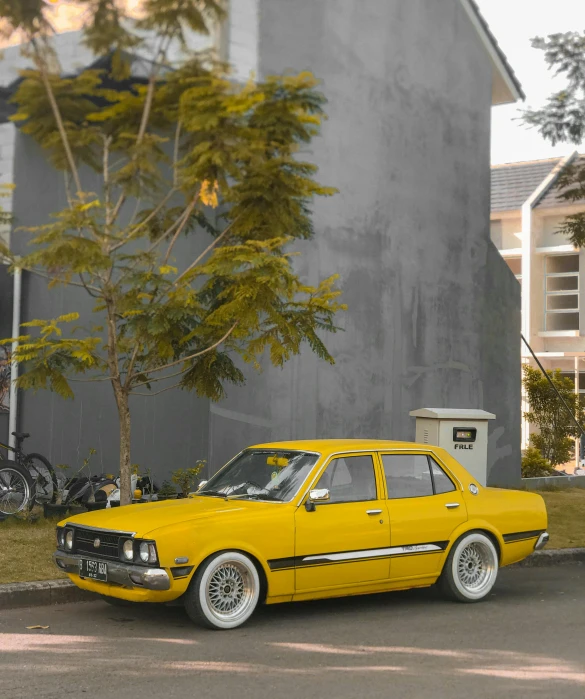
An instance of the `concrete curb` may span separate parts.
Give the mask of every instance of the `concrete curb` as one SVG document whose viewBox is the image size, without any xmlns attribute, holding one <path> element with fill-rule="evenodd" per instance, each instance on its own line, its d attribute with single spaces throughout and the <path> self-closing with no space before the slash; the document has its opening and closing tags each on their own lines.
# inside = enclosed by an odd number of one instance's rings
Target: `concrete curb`
<svg viewBox="0 0 585 699">
<path fill-rule="evenodd" d="M 585 563 L 585 548 L 570 548 L 566 549 L 557 549 L 537 551 L 524 560 L 512 565 L 511 567 L 540 567 L 553 566 L 567 564 L 580 564 Z"/>
<path fill-rule="evenodd" d="M 3 584 L 0 584 L 0 609 L 13 609 L 25 607 L 41 606 L 89 601 L 96 599 L 95 594 L 79 588 L 68 580 L 53 580 L 51 581 L 43 581 Z"/>
</svg>

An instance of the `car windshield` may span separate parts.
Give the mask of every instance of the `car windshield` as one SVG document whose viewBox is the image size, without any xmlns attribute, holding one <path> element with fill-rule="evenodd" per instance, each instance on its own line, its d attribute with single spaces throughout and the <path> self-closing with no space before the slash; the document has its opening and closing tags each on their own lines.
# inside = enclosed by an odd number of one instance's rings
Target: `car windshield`
<svg viewBox="0 0 585 699">
<path fill-rule="evenodd" d="M 208 481 L 198 494 L 213 496 L 222 495 L 241 498 L 285 502 L 290 501 L 299 490 L 319 457 L 318 454 L 297 451 L 263 450 L 246 450 Z"/>
</svg>

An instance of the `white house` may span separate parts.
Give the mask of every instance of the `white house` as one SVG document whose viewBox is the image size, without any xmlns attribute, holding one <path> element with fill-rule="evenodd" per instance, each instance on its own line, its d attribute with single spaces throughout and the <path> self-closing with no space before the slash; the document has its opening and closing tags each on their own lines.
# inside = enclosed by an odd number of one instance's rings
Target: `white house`
<svg viewBox="0 0 585 699">
<path fill-rule="evenodd" d="M 564 374 L 575 381 L 575 391 L 585 395 L 585 250 L 575 249 L 566 236 L 558 232 L 563 221 L 570 214 L 585 211 L 585 203 L 571 204 L 559 198 L 558 177 L 568 165 L 583 157 L 574 153 L 566 157 L 500 165 L 492 167 L 491 202 L 491 237 L 521 285 L 522 311 L 522 333 L 546 370 L 560 368 Z M 523 449 L 527 446 L 531 427 L 523 419 L 522 440 Z M 522 344 L 522 361 L 535 364 L 526 345 Z"/>
</svg>

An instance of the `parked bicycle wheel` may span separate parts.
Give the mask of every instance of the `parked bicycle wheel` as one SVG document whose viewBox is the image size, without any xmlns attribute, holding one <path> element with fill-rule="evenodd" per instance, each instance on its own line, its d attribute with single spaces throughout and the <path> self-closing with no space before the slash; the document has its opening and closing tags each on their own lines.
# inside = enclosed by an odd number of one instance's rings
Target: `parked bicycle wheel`
<svg viewBox="0 0 585 699">
<path fill-rule="evenodd" d="M 33 503 L 34 485 L 28 470 L 11 461 L 3 460 L 0 466 L 0 513 L 7 515 L 13 515 L 26 510 L 30 509 Z"/>
<path fill-rule="evenodd" d="M 35 489 L 35 500 L 38 504 L 53 503 L 55 502 L 58 489 L 57 477 L 54 468 L 46 458 L 40 454 L 33 453 L 28 455 L 25 462 L 34 483 Z"/>
</svg>

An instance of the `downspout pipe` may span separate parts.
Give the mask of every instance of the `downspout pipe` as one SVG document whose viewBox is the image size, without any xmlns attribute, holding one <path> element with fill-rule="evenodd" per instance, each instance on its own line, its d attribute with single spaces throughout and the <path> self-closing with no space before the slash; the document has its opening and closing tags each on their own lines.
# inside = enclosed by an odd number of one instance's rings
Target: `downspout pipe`
<svg viewBox="0 0 585 699">
<path fill-rule="evenodd" d="M 13 340 L 11 350 L 11 380 L 9 398 L 9 438 L 8 443 L 11 448 L 16 447 L 16 440 L 13 434 L 17 429 L 18 407 L 18 391 L 16 385 L 16 380 L 18 379 L 19 367 L 18 362 L 15 357 L 18 350 L 19 344 L 17 339 L 20 334 L 21 302 L 22 296 L 22 271 L 20 267 L 14 267 L 13 290 L 13 303 L 12 334 Z"/>
</svg>

